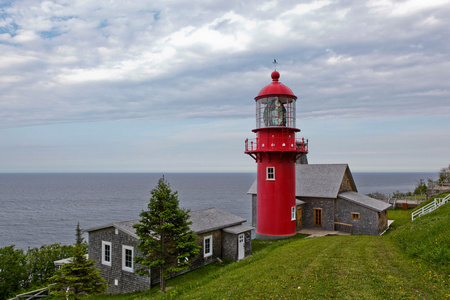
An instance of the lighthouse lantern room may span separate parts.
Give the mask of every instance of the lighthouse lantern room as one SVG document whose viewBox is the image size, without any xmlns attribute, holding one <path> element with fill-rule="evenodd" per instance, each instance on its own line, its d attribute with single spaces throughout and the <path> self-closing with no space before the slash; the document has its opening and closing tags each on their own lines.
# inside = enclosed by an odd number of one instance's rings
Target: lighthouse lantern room
<svg viewBox="0 0 450 300">
<path fill-rule="evenodd" d="M 279 82 L 280 74 L 275 70 L 271 75 L 272 83 L 263 88 L 255 98 L 256 104 L 256 129 L 252 130 L 256 135 L 256 139 L 246 139 L 245 144 L 245 153 L 251 156 L 257 163 L 257 209 L 256 239 L 274 239 L 288 237 L 296 234 L 295 161 L 308 152 L 308 142 L 304 140 L 296 140 L 295 133 L 301 131 L 296 126 L 296 102 L 297 98 L 288 87 Z"/>
</svg>

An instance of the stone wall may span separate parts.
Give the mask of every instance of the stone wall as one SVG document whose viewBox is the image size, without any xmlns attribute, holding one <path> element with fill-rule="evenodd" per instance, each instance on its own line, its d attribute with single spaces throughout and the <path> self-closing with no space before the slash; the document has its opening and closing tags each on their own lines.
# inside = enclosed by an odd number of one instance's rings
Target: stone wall
<svg viewBox="0 0 450 300">
<path fill-rule="evenodd" d="M 301 198 L 300 200 L 307 202 L 303 205 L 303 209 L 302 224 L 303 224 L 302 228 L 318 229 L 329 230 L 334 230 L 334 199 L 314 198 Z M 322 227 L 314 226 L 314 209 L 322 209 Z"/>
<path fill-rule="evenodd" d="M 355 203 L 338 198 L 336 201 L 336 216 L 335 218 L 336 222 L 339 222 L 353 225 L 353 234 L 377 235 L 385 229 L 380 231 L 380 227 L 379 223 L 378 212 L 375 211 L 362 206 Z M 359 213 L 361 219 L 357 220 L 351 218 L 351 213 Z M 387 216 L 386 218 L 386 227 L 387 225 Z"/>
</svg>

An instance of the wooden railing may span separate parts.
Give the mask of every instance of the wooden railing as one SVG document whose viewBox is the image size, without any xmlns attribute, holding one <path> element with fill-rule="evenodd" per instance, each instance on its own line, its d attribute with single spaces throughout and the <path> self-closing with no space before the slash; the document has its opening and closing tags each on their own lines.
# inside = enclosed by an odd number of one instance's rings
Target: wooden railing
<svg viewBox="0 0 450 300">
<path fill-rule="evenodd" d="M 353 230 L 353 225 L 339 222 L 334 222 L 334 230 L 337 231 L 346 232 L 352 234 Z"/>
<path fill-rule="evenodd" d="M 24 298 L 27 300 L 30 299 L 37 299 L 44 298 L 50 296 L 50 292 L 49 287 L 55 284 L 52 284 L 47 287 L 40 289 L 17 295 L 13 298 L 9 299 L 10 300 L 18 300 Z"/>
</svg>

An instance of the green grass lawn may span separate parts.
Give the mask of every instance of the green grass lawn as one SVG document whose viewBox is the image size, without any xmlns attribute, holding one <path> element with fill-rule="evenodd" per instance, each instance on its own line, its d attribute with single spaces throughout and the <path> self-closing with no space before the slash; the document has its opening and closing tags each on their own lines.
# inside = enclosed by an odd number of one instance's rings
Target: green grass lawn
<svg viewBox="0 0 450 300">
<path fill-rule="evenodd" d="M 173 287 L 164 294 L 160 293 L 158 287 L 154 287 L 149 291 L 141 293 L 122 295 L 89 297 L 93 299 L 331 299 L 450 299 L 450 260 L 444 251 L 450 248 L 450 234 L 448 230 L 450 210 L 450 205 L 445 206 L 411 223 L 410 218 L 411 210 L 389 210 L 389 219 L 395 219 L 396 227 L 383 236 L 335 236 L 308 238 L 299 235 L 288 240 L 268 241 L 252 241 L 253 255 L 243 261 L 220 264 L 216 263 L 167 281 L 167 285 Z M 414 251 L 409 251 L 411 245 L 425 243 L 425 247 L 416 247 Z"/>
<path fill-rule="evenodd" d="M 396 208 L 392 210 L 388 210 L 388 219 L 390 220 L 394 220 L 394 221 L 391 225 L 390 229 L 386 232 L 389 234 L 396 230 L 398 228 L 406 224 L 411 222 L 411 214 L 413 211 L 413 209 L 404 210 L 400 208 Z"/>
</svg>

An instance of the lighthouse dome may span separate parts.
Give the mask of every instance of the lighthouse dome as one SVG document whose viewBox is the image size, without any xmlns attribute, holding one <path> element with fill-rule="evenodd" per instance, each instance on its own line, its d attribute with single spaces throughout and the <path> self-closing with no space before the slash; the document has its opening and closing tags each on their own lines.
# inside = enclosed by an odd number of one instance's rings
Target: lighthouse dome
<svg viewBox="0 0 450 300">
<path fill-rule="evenodd" d="M 292 93 L 291 89 L 279 82 L 280 74 L 279 72 L 275 71 L 271 72 L 272 83 L 264 87 L 259 93 L 257 97 L 255 97 L 255 100 L 257 100 L 264 97 L 279 96 L 288 96 L 286 97 L 297 99 L 297 97 Z"/>
</svg>

